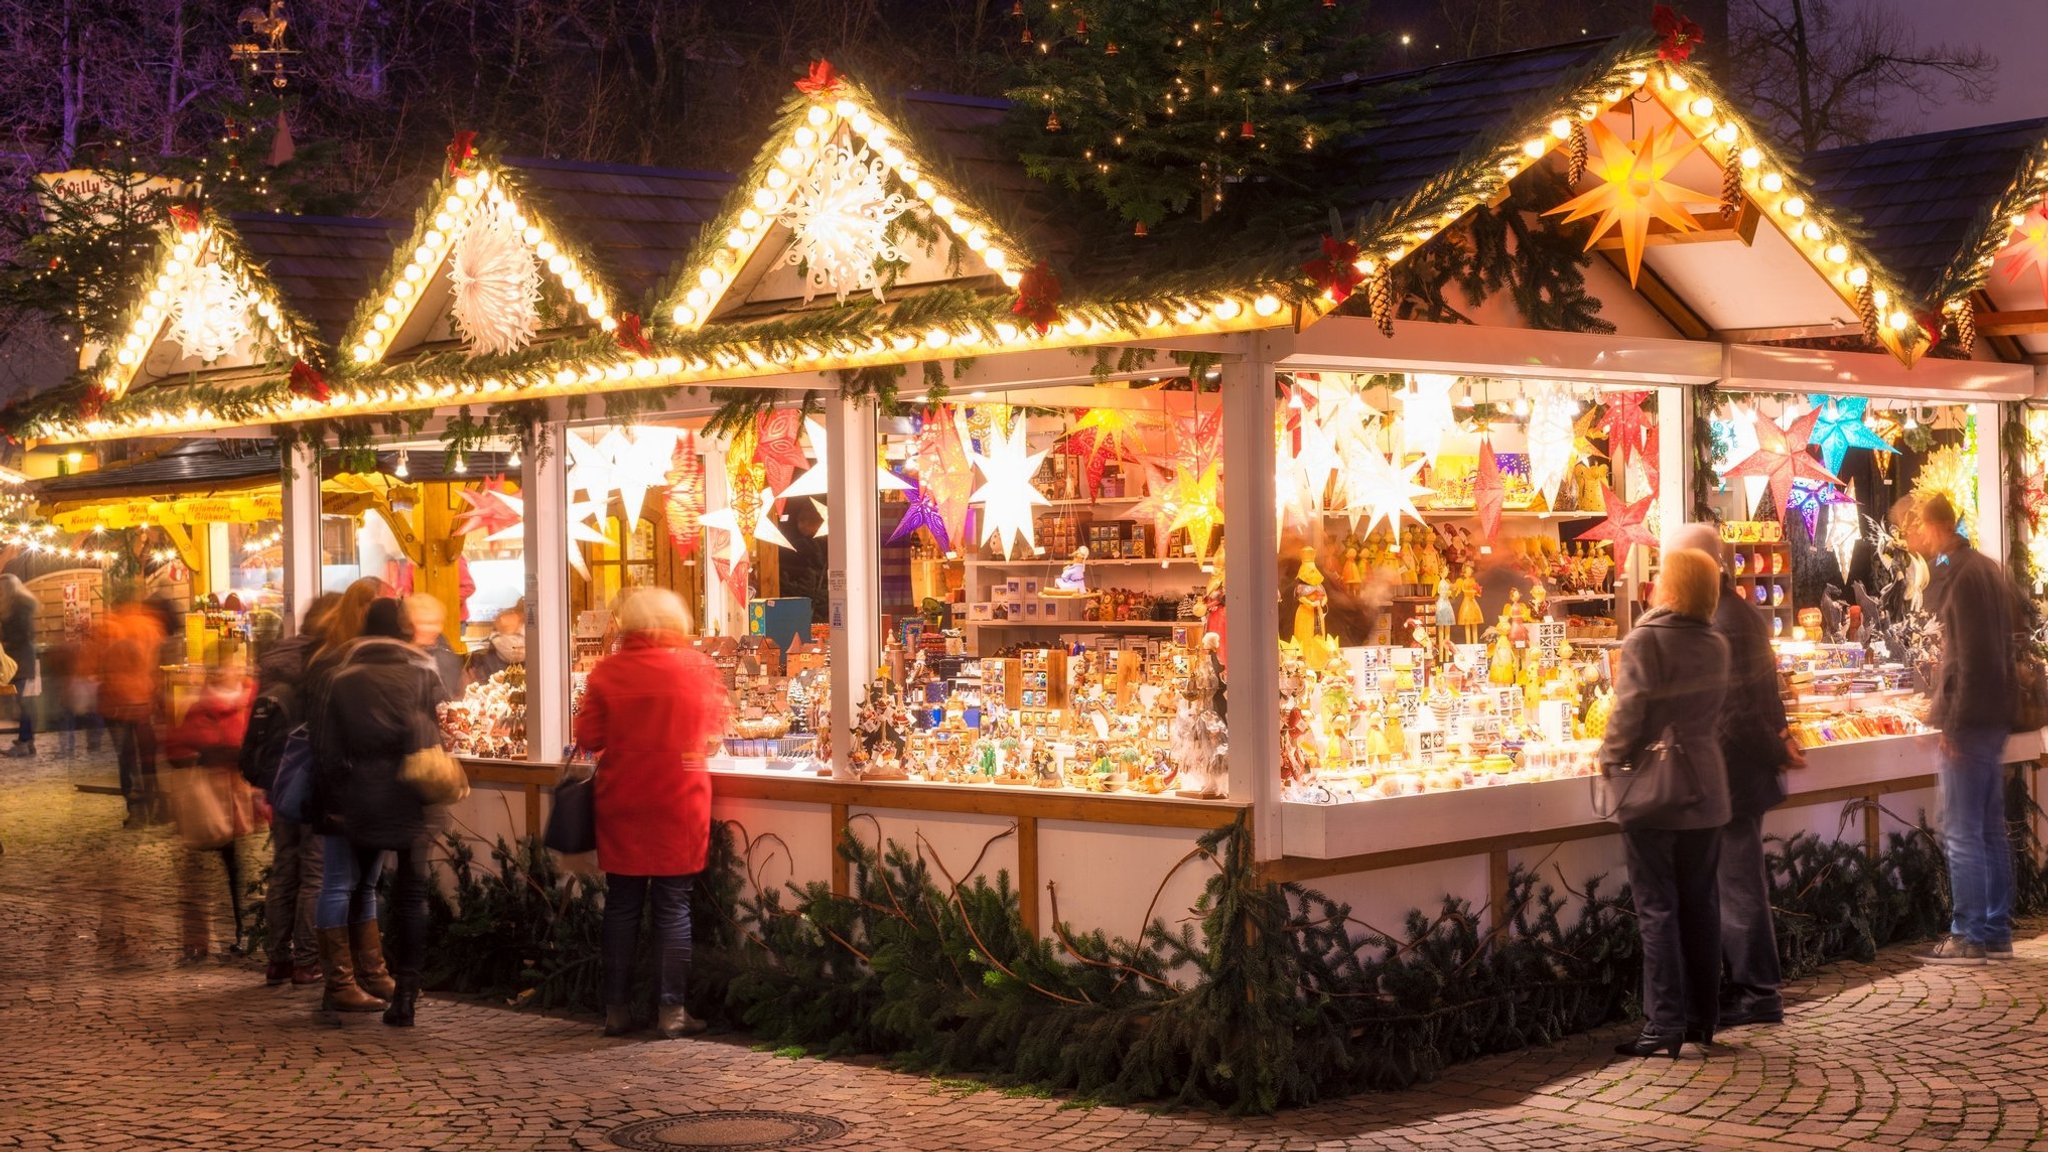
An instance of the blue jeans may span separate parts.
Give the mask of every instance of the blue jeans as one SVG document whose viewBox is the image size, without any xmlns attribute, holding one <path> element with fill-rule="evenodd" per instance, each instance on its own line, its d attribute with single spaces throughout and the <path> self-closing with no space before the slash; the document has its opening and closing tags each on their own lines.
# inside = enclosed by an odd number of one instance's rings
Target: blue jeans
<svg viewBox="0 0 2048 1152">
<path fill-rule="evenodd" d="M 323 856 L 322 878 L 315 919 L 316 928 L 324 930 L 377 919 L 376 887 L 382 869 L 383 855 L 381 851 L 358 852 L 345 836 L 327 835 L 320 837 Z"/>
<path fill-rule="evenodd" d="M 663 1006 L 683 1005 L 692 950 L 691 898 L 696 874 L 654 877 L 624 875 L 607 872 L 602 931 L 603 987 L 607 1007 L 629 1005 L 643 908 L 651 900 L 658 945 L 658 1003 Z"/>
<path fill-rule="evenodd" d="M 1945 733 L 1939 776 L 1939 795 L 1953 904 L 1952 934 L 1980 946 L 2009 947 L 2012 939 L 2011 915 L 2014 896 L 2013 861 L 2005 815 L 2003 752 L 2008 733 L 2002 727 L 1966 729 Z"/>
</svg>

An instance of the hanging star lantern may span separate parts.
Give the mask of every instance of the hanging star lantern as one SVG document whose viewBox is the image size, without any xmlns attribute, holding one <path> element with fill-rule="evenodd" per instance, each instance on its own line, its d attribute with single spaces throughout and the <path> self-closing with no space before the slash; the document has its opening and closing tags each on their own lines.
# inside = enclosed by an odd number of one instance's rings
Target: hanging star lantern
<svg viewBox="0 0 2048 1152">
<path fill-rule="evenodd" d="M 618 492 L 628 532 L 641 520 L 648 491 L 665 486 L 680 432 L 673 428 L 650 426 L 631 429 L 620 437 L 619 454 L 612 462 L 613 485 Z"/>
<path fill-rule="evenodd" d="M 1279 471 L 1284 475 L 1287 500 L 1280 508 L 1298 523 L 1306 523 L 1324 507 L 1330 479 L 1342 468 L 1343 462 L 1335 443 L 1319 421 L 1304 417 L 1298 431 L 1298 446 L 1290 453 L 1280 454 L 1285 464 Z"/>
<path fill-rule="evenodd" d="M 701 545 L 701 519 L 705 511 L 706 491 L 704 462 L 697 451 L 694 434 L 684 430 L 678 435 L 666 479 L 668 486 L 665 502 L 666 526 L 670 541 L 679 558 L 688 559 Z"/>
<path fill-rule="evenodd" d="M 1721 204 L 1718 194 L 1699 193 L 1669 179 L 1671 173 L 1699 144 L 1674 123 L 1649 127 L 1638 142 L 1623 141 L 1597 117 L 1586 126 L 1600 157 L 1587 168 L 1600 183 L 1543 215 L 1563 215 L 1566 224 L 1598 215 L 1585 246 L 1588 251 L 1612 229 L 1622 238 L 1632 286 L 1637 282 L 1651 223 L 1659 220 L 1675 232 L 1696 231 L 1700 227 L 1688 207 L 1712 208 Z"/>
<path fill-rule="evenodd" d="M 1203 460 L 1199 471 L 1177 466 L 1169 475 L 1160 508 L 1165 515 L 1166 535 L 1186 529 L 1196 560 L 1208 558 L 1212 538 L 1223 517 L 1217 502 L 1221 461 L 1211 454 Z"/>
<path fill-rule="evenodd" d="M 1153 424 L 1144 413 L 1119 408 L 1099 407 L 1086 410 L 1079 416 L 1068 436 L 1062 441 L 1059 452 L 1080 458 L 1085 475 L 1086 491 L 1091 497 L 1098 489 L 1102 473 L 1110 462 L 1137 460 L 1145 429 Z"/>
<path fill-rule="evenodd" d="M 1789 498 L 1790 506 L 1787 512 L 1798 512 L 1810 538 L 1814 538 L 1817 530 L 1819 514 L 1823 506 L 1828 503 L 1833 486 L 1825 483 L 1804 479 L 1798 479 L 1793 482 Z"/>
<path fill-rule="evenodd" d="M 914 452 L 918 470 L 918 484 L 940 510 L 950 546 L 957 549 L 966 541 L 966 526 L 973 488 L 971 464 L 960 432 L 957 408 L 942 406 L 927 411 L 917 435 Z"/>
<path fill-rule="evenodd" d="M 1564 389 L 1553 382 L 1539 381 L 1530 386 L 1531 397 L 1530 414 L 1526 428 L 1531 488 L 1545 499 L 1546 506 L 1555 508 L 1557 492 L 1573 465 L 1576 442 L 1576 425 L 1573 402 Z"/>
<path fill-rule="evenodd" d="M 1418 460 L 1404 467 L 1379 452 L 1367 451 L 1351 457 L 1339 484 L 1353 532 L 1358 531 L 1359 520 L 1364 519 L 1366 535 L 1383 520 L 1397 533 L 1403 514 L 1420 522 L 1421 517 L 1414 501 L 1415 497 L 1432 493 L 1433 489 L 1415 482 L 1424 461 Z"/>
<path fill-rule="evenodd" d="M 828 492 L 830 471 L 829 439 L 824 423 L 807 416 L 804 420 L 805 434 L 814 463 L 786 487 L 778 491 L 781 499 L 799 496 L 824 496 Z M 912 485 L 880 464 L 878 457 L 877 468 L 877 491 L 908 491 Z"/>
<path fill-rule="evenodd" d="M 773 491 L 765 486 L 756 490 L 752 498 L 737 500 L 727 507 L 704 515 L 700 521 L 702 527 L 733 535 L 743 541 L 765 541 L 784 549 L 793 549 L 793 545 L 782 532 L 773 517 Z"/>
<path fill-rule="evenodd" d="M 911 536 L 920 528 L 930 533 L 941 551 L 948 551 L 952 547 L 943 515 L 937 502 L 923 486 L 917 484 L 909 490 L 906 510 L 888 539 L 888 543 L 897 543 Z"/>
<path fill-rule="evenodd" d="M 1819 415 L 1811 439 L 1828 471 L 1838 473 L 1847 449 L 1854 447 L 1867 448 L 1877 452 L 1894 452 L 1893 447 L 1866 423 L 1868 400 L 1863 398 L 1838 398 L 1815 395 L 1809 397 Z"/>
<path fill-rule="evenodd" d="M 1607 450 L 1595 442 L 1594 437 L 1606 435 L 1597 429 L 1599 412 L 1597 408 L 1589 406 L 1574 420 L 1572 453 L 1576 463 L 1585 464 L 1596 458 L 1607 456 Z"/>
<path fill-rule="evenodd" d="M 798 409 L 783 407 L 759 416 L 753 460 L 764 467 L 767 486 L 781 493 L 799 470 L 804 468 L 808 462 L 797 440 L 804 430 L 803 416 Z"/>
<path fill-rule="evenodd" d="M 829 537 L 829 508 L 826 503 L 815 498 L 809 498 L 809 501 L 817 513 L 820 519 L 819 525 L 812 535 L 814 539 L 823 539 Z"/>
<path fill-rule="evenodd" d="M 1005 559 L 1011 556 L 1019 539 L 1027 549 L 1036 549 L 1033 508 L 1051 503 L 1032 482 L 1047 452 L 1030 452 L 1024 419 L 1013 420 L 1007 432 L 990 431 L 987 455 L 969 448 L 969 458 L 985 479 L 970 497 L 970 502 L 982 505 L 984 516 L 980 540 L 983 545 L 1000 539 Z"/>
<path fill-rule="evenodd" d="M 1660 428 L 1656 423 L 1649 423 L 1646 428 L 1640 458 L 1648 487 L 1653 490 L 1659 486 L 1661 468 L 1659 463 L 1660 441 Z"/>
<path fill-rule="evenodd" d="M 1785 429 L 1768 418 L 1758 418 L 1753 426 L 1759 447 L 1753 453 L 1722 472 L 1724 478 L 1761 477 L 1767 480 L 1770 492 L 1780 516 L 1789 515 L 1792 484 L 1801 478 L 1839 484 L 1838 478 L 1805 450 L 1820 411 L 1808 410 Z"/>
<path fill-rule="evenodd" d="M 1456 422 L 1450 391 L 1459 378 L 1446 374 L 1418 373 L 1411 376 L 1411 390 L 1403 394 L 1402 427 L 1406 451 L 1419 454 L 1428 462 L 1433 463 L 1440 451 L 1443 438 Z"/>
<path fill-rule="evenodd" d="M 1601 490 L 1607 515 L 1602 521 L 1581 533 L 1580 540 L 1608 540 L 1614 548 L 1617 567 L 1625 565 L 1631 546 L 1638 544 L 1653 546 L 1658 542 L 1647 523 L 1655 497 L 1653 492 L 1633 502 L 1624 502 L 1610 486 L 1602 484 Z"/>
<path fill-rule="evenodd" d="M 1474 484 L 1475 512 L 1482 540 L 1489 544 L 1496 538 L 1504 504 L 1505 484 L 1490 437 L 1482 440 L 1478 468 Z"/>
<path fill-rule="evenodd" d="M 624 447 L 623 436 L 614 428 L 603 439 L 591 440 L 586 433 L 572 430 L 567 439 L 569 462 L 567 484 L 569 493 L 584 492 L 587 498 L 602 505 L 608 505 L 614 487 L 613 476 L 617 449 Z"/>
<path fill-rule="evenodd" d="M 507 491 L 502 478 L 493 477 L 483 481 L 483 487 L 459 489 L 456 494 L 469 508 L 460 515 L 453 533 L 459 538 L 479 531 L 489 536 L 523 521 L 523 500 Z"/>
<path fill-rule="evenodd" d="M 2043 292 L 2044 300 L 2048 300 L 2048 203 L 2031 207 L 2014 226 L 2009 240 L 1994 259 L 1996 263 L 2005 264 L 2007 282 L 2016 282 L 2030 270 L 2036 274 Z"/>
<path fill-rule="evenodd" d="M 1631 455 L 1643 452 L 1647 449 L 1647 434 L 1650 426 L 1642 406 L 1653 394 L 1648 391 L 1610 392 L 1603 397 L 1605 411 L 1602 423 L 1606 436 L 1608 454 L 1615 464 L 1618 473 L 1625 471 Z"/>
</svg>

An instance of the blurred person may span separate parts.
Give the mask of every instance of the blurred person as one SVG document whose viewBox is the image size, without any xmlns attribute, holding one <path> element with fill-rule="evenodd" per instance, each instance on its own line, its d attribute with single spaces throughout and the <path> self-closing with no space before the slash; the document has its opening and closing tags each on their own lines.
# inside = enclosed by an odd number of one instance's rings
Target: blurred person
<svg viewBox="0 0 2048 1152">
<path fill-rule="evenodd" d="M 1918 956 L 1928 963 L 1972 965 L 2012 958 L 2013 859 L 2006 821 L 2003 756 L 2013 712 L 2013 589 L 2000 565 L 1972 547 L 1958 532 L 1956 512 L 1948 498 L 1939 494 L 1917 500 L 1903 515 L 1906 547 L 1928 564 L 1928 578 L 1921 602 L 1939 624 L 1940 650 L 1927 723 L 1940 732 L 1938 794 L 1954 912 L 1949 935 Z"/>
<path fill-rule="evenodd" d="M 509 667 L 524 664 L 526 652 L 525 637 L 526 615 L 523 607 L 515 605 L 499 612 L 493 622 L 493 632 L 486 642 L 471 653 L 468 670 L 471 682 L 483 682 Z"/>
<path fill-rule="evenodd" d="M 400 600 L 381 597 L 368 605 L 360 637 L 342 648 L 339 661 L 316 691 L 312 714 L 316 828 L 325 838 L 325 870 L 316 921 L 327 982 L 322 1010 L 369 1011 L 383 1008 L 386 1025 L 411 1027 L 421 982 L 428 924 L 427 865 L 433 841 L 446 822 L 446 806 L 427 806 L 400 776 L 406 757 L 439 737 L 435 708 L 441 693 L 439 674 L 428 655 L 412 644 L 413 627 Z M 386 851 L 395 853 L 396 869 L 390 891 L 392 934 L 388 968 L 376 916 L 376 885 Z"/>
<path fill-rule="evenodd" d="M 180 839 L 186 848 L 180 868 L 183 957 L 188 963 L 208 956 L 210 948 L 210 902 L 205 896 L 209 857 L 218 856 L 225 870 L 235 939 L 228 951 L 239 956 L 243 950 L 243 889 L 236 842 L 259 828 L 262 821 L 253 789 L 238 771 L 251 688 L 241 665 L 230 661 L 209 669 L 203 688 L 165 733 L 164 754 L 169 767 L 167 788 Z"/>
<path fill-rule="evenodd" d="M 16 574 L 0 574 L 0 647 L 17 664 L 12 683 L 15 687 L 18 719 L 17 738 L 5 754 L 16 759 L 35 755 L 36 712 L 40 704 L 41 687 L 37 657 L 37 620 L 41 603 Z"/>
<path fill-rule="evenodd" d="M 597 756 L 594 786 L 598 860 L 606 880 L 602 951 L 607 1036 L 630 1032 L 633 966 L 644 907 L 650 904 L 658 941 L 658 1030 L 671 1038 L 701 1033 L 707 1025 L 687 1013 L 685 999 L 692 949 L 690 902 L 696 876 L 705 866 L 709 840 L 711 785 L 704 761 L 707 748 L 723 734 L 729 703 L 723 682 L 710 660 L 687 645 L 691 624 L 680 598 L 665 589 L 642 588 L 620 606 L 621 647 L 594 667 L 574 726 L 577 743 Z"/>
<path fill-rule="evenodd" d="M 306 823 L 274 815 L 271 826 L 272 866 L 265 890 L 267 963 L 266 984 L 310 985 L 322 979 L 313 924 L 323 868 L 322 841 Z M 256 786 L 270 791 L 284 749 L 280 736 L 305 722 L 305 683 L 308 664 L 343 596 L 325 592 L 308 605 L 299 629 L 293 636 L 271 642 L 257 666 L 257 701 L 274 714 L 261 734 L 263 747 L 244 747 L 244 773 Z"/>
<path fill-rule="evenodd" d="M 429 594 L 417 593 L 404 599 L 404 603 L 414 628 L 412 642 L 427 652 L 434 662 L 442 684 L 444 700 L 459 700 L 463 693 L 463 660 L 448 643 L 445 635 L 446 609 L 439 599 Z"/>
<path fill-rule="evenodd" d="M 88 753 L 98 753 L 101 729 L 97 721 L 97 688 L 93 655 L 88 636 L 68 628 L 61 638 L 40 655 L 40 670 L 45 682 L 44 698 L 49 710 L 48 720 L 60 737 L 60 754 L 68 758 L 77 755 L 77 732 L 85 730 Z"/>
<path fill-rule="evenodd" d="M 155 816 L 159 798 L 156 776 L 156 737 L 154 725 L 159 695 L 160 652 L 164 639 L 160 616 L 137 600 L 129 599 L 116 606 L 102 622 L 95 648 L 100 713 L 111 732 L 117 752 L 122 790 L 130 812 L 125 827 L 138 829 Z"/>
<path fill-rule="evenodd" d="M 1722 955 L 1725 968 L 1718 1018 L 1721 1027 L 1782 1023 L 1781 969 L 1774 930 L 1762 830 L 1763 815 L 1786 798 L 1783 769 L 1804 767 L 1804 755 L 1791 735 L 1778 681 L 1777 664 L 1764 616 L 1736 589 L 1724 563 L 1712 628 L 1729 649 L 1729 684 L 1717 727 L 1718 743 L 1728 777 L 1731 817 L 1721 830 L 1717 873 Z M 1666 549 L 1694 549 L 1715 557 L 1721 555 L 1719 530 L 1712 524 L 1687 524 L 1674 531 Z"/>
<path fill-rule="evenodd" d="M 1647 611 L 1624 640 L 1614 704 L 1598 759 L 1609 778 L 1628 768 L 1656 768 L 1631 782 L 1617 807 L 1643 952 L 1642 1032 L 1614 1049 L 1618 1055 L 1647 1056 L 1666 1050 L 1674 1060 L 1685 1040 L 1710 1045 L 1717 1023 L 1721 954 L 1717 866 L 1721 828 L 1730 818 L 1729 785 L 1716 734 L 1716 719 L 1728 690 L 1728 646 L 1711 629 L 1720 589 L 1718 561 L 1699 549 L 1668 550 Z M 1652 774 L 1674 772 L 1678 787 L 1657 790 Z M 1685 798 L 1686 802 L 1654 803 L 1665 796 Z"/>
</svg>

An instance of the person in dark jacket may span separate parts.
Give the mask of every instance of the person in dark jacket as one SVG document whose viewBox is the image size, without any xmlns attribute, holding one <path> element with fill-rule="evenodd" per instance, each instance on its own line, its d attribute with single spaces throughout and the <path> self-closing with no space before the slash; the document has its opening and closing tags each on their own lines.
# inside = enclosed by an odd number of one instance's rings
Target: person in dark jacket
<svg viewBox="0 0 2048 1152">
<path fill-rule="evenodd" d="M 315 705 L 324 721 L 313 730 L 314 802 L 327 856 L 317 920 L 323 965 L 330 966 L 328 1009 L 359 1012 L 386 1001 L 385 1024 L 410 1027 L 421 979 L 428 923 L 427 864 L 432 841 L 446 821 L 446 807 L 428 807 L 400 776 L 407 757 L 439 737 L 435 709 L 443 688 L 431 658 L 411 643 L 413 629 L 400 600 L 379 598 L 366 611 L 362 637 L 347 646 Z M 376 919 L 375 889 L 384 854 L 393 851 L 397 864 L 391 889 L 393 935 L 388 970 Z M 353 960 L 354 998 L 330 969 L 337 962 L 346 975 Z"/>
<path fill-rule="evenodd" d="M 405 609 L 414 626 L 413 642 L 428 653 L 433 660 L 442 683 L 444 700 L 454 701 L 463 697 L 463 658 L 452 649 L 445 636 L 446 607 L 437 597 L 424 593 L 416 593 L 404 599 Z"/>
<path fill-rule="evenodd" d="M 523 608 L 516 605 L 503 610 L 494 618 L 492 635 L 482 644 L 473 649 L 470 655 L 468 671 L 471 683 L 481 683 L 512 666 L 523 665 L 525 660 L 525 613 Z"/>
<path fill-rule="evenodd" d="M 1918 499 L 1905 516 L 1906 546 L 1926 560 L 1931 573 L 1922 603 L 1940 625 L 1941 651 L 1927 723 L 1940 732 L 1939 791 L 1953 909 L 1950 935 L 1920 955 L 1928 963 L 1978 965 L 2012 956 L 2013 859 L 2005 818 L 2003 755 L 2013 714 L 2013 588 L 1998 564 L 1972 547 L 1958 532 L 1955 509 L 1944 495 Z"/>
<path fill-rule="evenodd" d="M 1804 767 L 1804 757 L 1790 734 L 1767 625 L 1762 615 L 1734 587 L 1724 564 L 1712 627 L 1729 649 L 1729 685 L 1717 728 L 1719 747 L 1728 776 L 1731 816 L 1720 835 L 1718 878 L 1722 954 L 1725 966 L 1719 1013 L 1720 1028 L 1782 1022 L 1781 971 L 1775 937 L 1762 837 L 1763 815 L 1785 799 L 1783 769 Z M 1720 555 L 1719 532 L 1712 524 L 1689 524 L 1672 533 L 1668 549 L 1692 548 L 1713 555 Z"/>
<path fill-rule="evenodd" d="M 307 985 L 322 980 L 315 936 L 315 915 L 324 863 L 321 838 L 305 823 L 274 815 L 271 826 L 273 858 L 265 892 L 268 958 L 265 983 Z M 295 635 L 272 643 L 257 664 L 257 696 L 269 696 L 286 705 L 287 725 L 305 722 L 305 681 L 308 662 L 342 596 L 328 592 L 312 600 Z M 276 764 L 268 767 L 274 776 Z"/>
<path fill-rule="evenodd" d="M 0 646 L 17 665 L 12 681 L 17 693 L 18 731 L 16 740 L 6 753 L 9 757 L 24 758 L 35 755 L 34 745 L 36 712 L 40 696 L 36 640 L 39 600 L 15 574 L 0 575 Z"/>
<path fill-rule="evenodd" d="M 1653 782 L 1647 778 L 1613 783 L 1643 951 L 1643 1028 L 1639 1037 L 1616 1047 L 1617 1055 L 1647 1056 L 1665 1050 L 1675 1059 L 1685 1040 L 1710 1044 L 1717 1021 L 1721 957 L 1717 877 L 1720 829 L 1730 818 L 1729 785 L 1716 734 L 1716 719 L 1727 691 L 1728 649 L 1711 627 L 1719 591 L 1718 561 L 1702 551 L 1667 550 L 1648 611 L 1623 643 L 1614 705 L 1598 758 L 1610 778 L 1625 768 L 1658 763 L 1661 771 L 1688 772 L 1692 803 L 1661 808 L 1648 802 Z M 1666 747 L 1662 757 L 1651 748 L 1662 741 Z"/>
</svg>

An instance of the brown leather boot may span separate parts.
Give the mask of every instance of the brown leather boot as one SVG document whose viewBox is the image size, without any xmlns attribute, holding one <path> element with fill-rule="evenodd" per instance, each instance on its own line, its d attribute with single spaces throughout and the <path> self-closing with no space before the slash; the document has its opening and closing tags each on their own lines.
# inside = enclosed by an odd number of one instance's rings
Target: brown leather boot
<svg viewBox="0 0 2048 1152">
<path fill-rule="evenodd" d="M 354 980 L 348 927 L 332 927 L 318 930 L 317 936 L 325 978 L 325 986 L 320 1009 L 326 1012 L 380 1012 L 387 1006 L 385 1001 L 363 991 Z"/>
<path fill-rule="evenodd" d="M 348 926 L 348 933 L 354 965 L 354 975 L 357 986 L 366 992 L 383 1000 L 390 1000 L 396 989 L 396 983 L 388 969 L 381 941 L 379 922 L 372 919 Z"/>
</svg>

